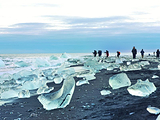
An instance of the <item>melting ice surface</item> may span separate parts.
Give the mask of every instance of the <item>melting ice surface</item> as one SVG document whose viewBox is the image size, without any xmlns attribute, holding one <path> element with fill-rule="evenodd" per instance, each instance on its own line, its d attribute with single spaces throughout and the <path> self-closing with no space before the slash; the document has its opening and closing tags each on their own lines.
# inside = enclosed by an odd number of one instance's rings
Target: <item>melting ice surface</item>
<svg viewBox="0 0 160 120">
<path fill-rule="evenodd" d="M 51 54 L 45 55 L 40 54 L 30 55 L 24 55 L 20 56 L 16 55 L 1 55 L 0 58 L 0 105 L 8 102 L 12 99 L 16 99 L 29 98 L 35 95 L 39 95 L 38 99 L 43 106 L 45 110 L 50 110 L 59 108 L 63 108 L 69 104 L 73 95 L 75 87 L 80 87 L 85 84 L 90 85 L 91 80 L 96 80 L 96 73 L 99 73 L 104 68 L 107 72 L 112 70 L 122 72 L 124 71 L 139 70 L 151 63 L 146 60 L 144 61 L 133 60 L 129 57 L 125 56 L 121 58 L 117 58 L 114 56 L 110 56 L 109 58 L 101 57 L 93 57 L 93 55 L 89 55 L 83 54 L 77 56 L 77 54 L 73 56 L 69 54 L 65 53 L 64 54 L 56 55 Z M 120 73 L 122 74 L 117 74 L 113 76 L 109 79 L 109 83 L 112 88 L 115 89 L 131 85 L 130 81 L 128 77 L 125 73 Z M 47 86 L 47 83 L 50 83 L 53 82 L 56 84 L 63 84 L 58 91 L 54 91 L 54 86 L 52 87 Z M 110 91 L 101 91 L 102 96 L 110 93 Z M 75 82 L 74 77 L 77 77 L 79 80 Z M 159 61 L 152 59 L 156 62 L 160 62 Z M 160 68 L 157 67 L 156 69 Z"/>
</svg>

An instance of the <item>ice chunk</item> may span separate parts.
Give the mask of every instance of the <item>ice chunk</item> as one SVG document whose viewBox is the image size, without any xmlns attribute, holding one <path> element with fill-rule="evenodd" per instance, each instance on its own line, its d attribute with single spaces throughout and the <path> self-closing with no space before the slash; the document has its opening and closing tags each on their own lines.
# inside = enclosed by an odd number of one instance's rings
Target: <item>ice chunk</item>
<svg viewBox="0 0 160 120">
<path fill-rule="evenodd" d="M 36 89 L 42 86 L 46 85 L 46 80 L 44 79 L 35 79 L 31 81 L 28 81 L 24 82 L 24 84 L 22 86 L 23 89 L 26 90 L 31 90 Z"/>
<path fill-rule="evenodd" d="M 47 67 L 51 66 L 49 62 L 47 60 L 38 58 L 35 60 L 34 66 L 39 67 Z"/>
<path fill-rule="evenodd" d="M 132 85 L 131 84 L 130 79 L 128 77 L 126 73 L 121 73 L 119 74 L 113 75 L 113 76 L 109 78 L 109 84 L 113 89 L 117 89 L 123 87 Z"/>
<path fill-rule="evenodd" d="M 2 93 L 1 94 L 1 99 L 7 99 L 11 98 L 18 97 L 18 91 L 13 90 L 10 90 L 6 91 Z"/>
<path fill-rule="evenodd" d="M 123 61 L 121 58 L 117 58 L 115 61 L 115 63 L 119 64 L 124 62 Z"/>
<path fill-rule="evenodd" d="M 0 75 L 0 83 L 4 83 L 2 82 L 6 80 L 11 80 L 12 79 L 12 75 L 8 73 L 3 73 L 5 74 Z"/>
<path fill-rule="evenodd" d="M 75 87 L 75 81 L 73 77 L 71 76 L 68 77 L 68 78 L 64 80 L 63 84 L 60 90 L 56 91 L 57 92 L 42 94 L 42 95 L 38 97 L 38 99 L 43 106 L 44 109 L 49 110 L 60 108 L 64 108 L 65 107 L 70 103 Z"/>
<path fill-rule="evenodd" d="M 64 53 L 59 57 L 62 58 L 70 58 L 72 56 L 68 55 L 70 54 Z"/>
<path fill-rule="evenodd" d="M 0 67 L 5 67 L 5 63 L 0 59 Z"/>
<path fill-rule="evenodd" d="M 23 61 L 17 61 L 15 64 L 19 67 L 25 67 L 29 66 L 29 64 Z"/>
<path fill-rule="evenodd" d="M 99 92 L 102 94 L 100 95 L 107 95 L 111 93 L 111 91 L 109 90 L 103 90 Z"/>
<path fill-rule="evenodd" d="M 37 94 L 48 93 L 54 89 L 54 87 L 49 87 L 46 85 L 45 85 L 41 87 L 37 90 Z"/>
<path fill-rule="evenodd" d="M 30 93 L 29 90 L 23 90 L 18 93 L 18 98 L 29 98 L 30 97 Z"/>
<path fill-rule="evenodd" d="M 129 65 L 132 63 L 128 61 L 126 64 Z"/>
<path fill-rule="evenodd" d="M 140 63 L 138 64 L 142 66 L 149 65 L 151 64 L 147 61 L 140 61 L 142 62 L 138 62 Z"/>
<path fill-rule="evenodd" d="M 88 80 L 80 80 L 76 82 L 76 86 L 80 86 L 84 84 L 89 84 Z"/>
<path fill-rule="evenodd" d="M 133 63 L 135 64 L 130 64 L 126 66 L 127 65 L 124 65 L 120 66 L 120 70 L 123 71 L 128 71 L 137 70 L 141 70 L 142 69 L 139 63 Z"/>
<path fill-rule="evenodd" d="M 58 58 L 56 56 L 52 55 L 51 57 L 50 55 L 50 60 L 58 60 Z"/>
<path fill-rule="evenodd" d="M 144 97 L 148 96 L 153 92 L 157 89 L 156 88 L 154 84 L 150 82 L 149 82 L 148 78 L 146 81 L 139 80 L 138 79 L 136 84 L 131 86 L 127 88 L 128 91 L 131 95 Z"/>
<path fill-rule="evenodd" d="M 84 77 L 86 81 L 87 80 L 91 80 L 96 79 L 95 74 L 96 73 L 89 73 L 85 74 L 77 75 L 77 77 Z"/>
<path fill-rule="evenodd" d="M 152 114 L 155 114 L 156 115 L 160 113 L 160 109 L 156 107 L 154 107 L 148 106 L 147 109 L 148 112 Z"/>
<path fill-rule="evenodd" d="M 55 85 L 56 84 L 60 84 L 63 80 L 63 78 L 61 77 L 58 77 L 54 78 Z"/>
<path fill-rule="evenodd" d="M 159 76 L 155 75 L 154 74 L 152 78 L 159 78 Z"/>
<path fill-rule="evenodd" d="M 159 114 L 156 120 L 160 120 L 160 114 Z"/>
</svg>

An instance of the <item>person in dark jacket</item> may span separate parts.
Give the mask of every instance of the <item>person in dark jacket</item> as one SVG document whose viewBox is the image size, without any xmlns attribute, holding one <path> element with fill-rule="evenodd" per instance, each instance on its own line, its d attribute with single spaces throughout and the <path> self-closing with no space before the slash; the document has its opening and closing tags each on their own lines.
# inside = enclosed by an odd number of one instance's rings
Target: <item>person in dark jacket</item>
<svg viewBox="0 0 160 120">
<path fill-rule="evenodd" d="M 100 49 L 98 52 L 99 57 L 101 57 L 102 53 L 102 51 Z"/>
<path fill-rule="evenodd" d="M 160 52 L 158 48 L 156 52 L 156 57 L 159 58 L 159 56 Z"/>
<path fill-rule="evenodd" d="M 132 50 L 133 58 L 134 60 L 136 57 L 137 51 L 135 47 L 134 46 Z"/>
<path fill-rule="evenodd" d="M 117 50 L 117 56 L 119 59 L 120 54 L 119 50 L 118 52 Z"/>
<path fill-rule="evenodd" d="M 143 49 L 142 49 L 140 53 L 141 53 L 142 59 L 144 57 L 144 53 L 145 53 Z"/>
<path fill-rule="evenodd" d="M 106 57 L 109 57 L 109 51 L 107 49 L 106 51 L 105 54 L 106 52 Z"/>
<path fill-rule="evenodd" d="M 95 49 L 93 53 L 94 55 L 95 58 L 97 54 L 97 51 Z"/>
</svg>

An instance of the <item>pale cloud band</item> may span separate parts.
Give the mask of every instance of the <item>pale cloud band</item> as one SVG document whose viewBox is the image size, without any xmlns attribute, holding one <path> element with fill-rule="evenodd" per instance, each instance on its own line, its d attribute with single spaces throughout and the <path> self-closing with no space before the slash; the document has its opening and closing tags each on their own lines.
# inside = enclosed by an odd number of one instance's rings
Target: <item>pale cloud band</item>
<svg viewBox="0 0 160 120">
<path fill-rule="evenodd" d="M 158 0 L 150 1 L 152 0 L 133 0 L 135 1 L 127 0 L 84 0 L 79 1 L 75 0 L 44 0 L 46 1 L 38 0 L 26 0 L 28 1 L 20 0 L 15 0 L 17 1 L 9 0 L 0 1 L 0 17 L 1 15 L 0 24 L 0 34 L 26 34 L 33 35 L 46 34 L 54 32 L 58 32 L 59 34 L 69 32 L 67 33 L 75 32 L 79 34 L 83 34 L 87 33 L 92 34 L 112 34 L 110 35 L 117 34 L 138 33 L 151 32 L 156 33 L 159 31 L 160 23 L 160 16 L 156 14 L 160 9 L 160 1 Z"/>
</svg>

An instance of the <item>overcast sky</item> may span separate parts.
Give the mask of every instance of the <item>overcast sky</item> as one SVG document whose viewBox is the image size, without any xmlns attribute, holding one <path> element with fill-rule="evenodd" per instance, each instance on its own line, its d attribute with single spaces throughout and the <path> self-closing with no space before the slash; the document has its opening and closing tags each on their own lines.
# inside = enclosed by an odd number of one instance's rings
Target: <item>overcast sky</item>
<svg viewBox="0 0 160 120">
<path fill-rule="evenodd" d="M 95 49 L 108 50 L 112 52 L 116 52 L 117 50 L 130 52 L 133 46 L 136 46 L 137 49 L 154 50 L 160 48 L 160 1 L 158 0 L 0 0 L 0 53 L 56 53 L 67 52 L 69 53 L 74 52 L 85 53 L 91 52 Z"/>
</svg>

